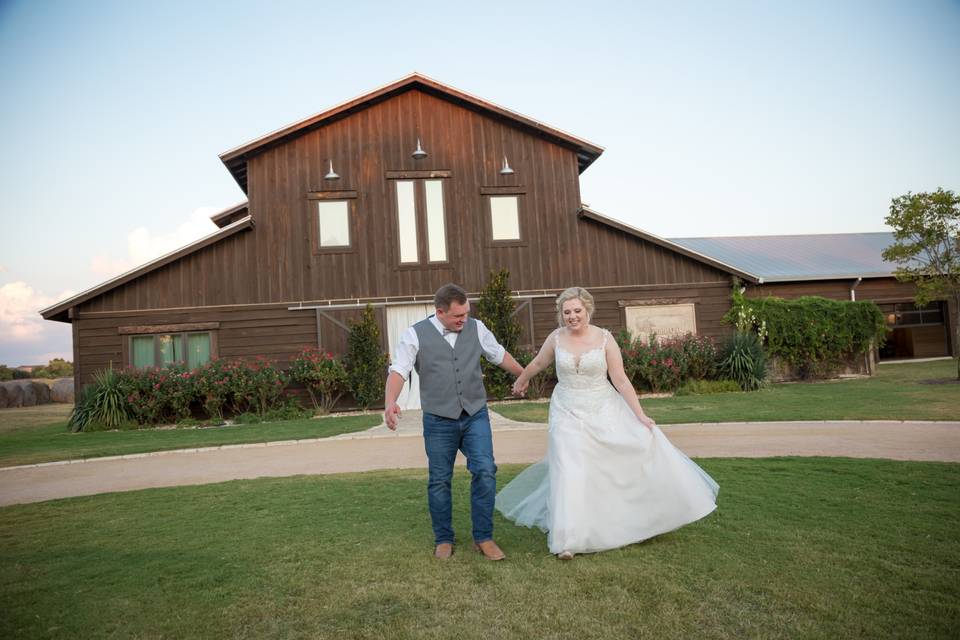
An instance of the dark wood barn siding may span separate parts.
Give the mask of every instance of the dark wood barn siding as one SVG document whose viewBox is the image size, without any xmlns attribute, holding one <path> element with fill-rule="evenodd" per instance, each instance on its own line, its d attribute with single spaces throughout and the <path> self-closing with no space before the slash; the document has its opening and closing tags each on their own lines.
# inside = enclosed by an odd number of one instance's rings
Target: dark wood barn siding
<svg viewBox="0 0 960 640">
<path fill-rule="evenodd" d="M 74 322 L 79 366 L 77 376 L 81 384 L 91 381 L 94 372 L 111 364 L 116 368 L 125 367 L 123 342 L 127 337 L 119 333 L 119 327 L 207 322 L 219 322 L 219 329 L 215 330 L 219 358 L 251 360 L 258 356 L 263 356 L 275 361 L 284 369 L 295 355 L 305 347 L 318 346 L 316 313 L 312 310 L 290 311 L 284 306 L 240 307 L 235 306 L 184 311 L 170 311 L 103 313 L 87 314 Z M 347 333 L 335 322 L 322 317 L 320 322 L 321 348 L 339 354 L 345 353 Z M 361 310 L 338 310 L 326 312 L 343 325 L 359 319 Z M 378 322 L 383 326 L 384 322 L 382 309 L 377 309 Z M 386 335 L 381 341 L 386 350 Z"/>
</svg>

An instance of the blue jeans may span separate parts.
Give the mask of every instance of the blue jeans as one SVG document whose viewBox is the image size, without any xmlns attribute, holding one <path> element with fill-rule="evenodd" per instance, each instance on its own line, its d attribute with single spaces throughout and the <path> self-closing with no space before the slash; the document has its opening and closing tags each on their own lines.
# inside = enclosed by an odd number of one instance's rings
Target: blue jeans
<svg viewBox="0 0 960 640">
<path fill-rule="evenodd" d="M 491 430 L 487 408 L 485 406 L 471 417 L 464 411 L 458 419 L 451 419 L 425 412 L 423 416 L 423 431 L 425 448 L 428 459 L 428 504 L 435 536 L 435 543 L 453 543 L 451 482 L 457 451 L 462 451 L 467 460 L 467 467 L 472 476 L 471 489 L 471 511 L 474 542 L 483 542 L 492 539 L 493 527 L 493 514 L 496 492 L 496 466 L 494 461 Z"/>
</svg>

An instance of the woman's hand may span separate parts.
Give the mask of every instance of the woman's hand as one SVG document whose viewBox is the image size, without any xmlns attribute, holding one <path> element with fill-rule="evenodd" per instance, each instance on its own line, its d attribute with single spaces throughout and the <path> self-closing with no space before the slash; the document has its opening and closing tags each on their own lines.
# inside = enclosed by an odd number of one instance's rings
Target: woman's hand
<svg viewBox="0 0 960 640">
<path fill-rule="evenodd" d="M 521 397 L 526 394 L 529 385 L 529 381 L 525 379 L 523 375 L 519 376 L 513 384 L 512 390 L 512 394 L 517 397 Z"/>
<path fill-rule="evenodd" d="M 643 413 L 639 418 L 640 422 L 646 426 L 651 432 L 656 425 L 655 421 L 648 416 Z"/>
</svg>

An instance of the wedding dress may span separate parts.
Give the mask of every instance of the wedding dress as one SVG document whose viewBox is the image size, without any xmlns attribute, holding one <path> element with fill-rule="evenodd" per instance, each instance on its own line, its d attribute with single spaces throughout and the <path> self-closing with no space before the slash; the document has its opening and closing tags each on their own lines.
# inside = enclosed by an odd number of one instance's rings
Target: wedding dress
<svg viewBox="0 0 960 640">
<path fill-rule="evenodd" d="M 715 509 L 719 486 L 711 477 L 672 444 L 657 426 L 652 431 L 642 424 L 608 380 L 605 347 L 610 332 L 604 331 L 603 344 L 578 355 L 563 348 L 558 331 L 553 337 L 558 382 L 552 394 L 549 411 L 548 456 L 524 470 L 497 495 L 496 508 L 517 524 L 547 531 L 549 552 L 596 552 L 635 543 L 678 528 L 705 517 Z"/>
</svg>

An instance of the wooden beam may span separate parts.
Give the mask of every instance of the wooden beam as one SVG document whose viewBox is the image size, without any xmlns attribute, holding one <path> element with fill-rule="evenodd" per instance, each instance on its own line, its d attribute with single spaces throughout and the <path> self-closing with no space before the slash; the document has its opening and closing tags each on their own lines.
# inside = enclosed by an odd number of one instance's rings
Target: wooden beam
<svg viewBox="0 0 960 640">
<path fill-rule="evenodd" d="M 159 325 L 119 326 L 117 332 L 121 335 L 174 333 L 190 331 L 202 331 L 219 329 L 221 323 L 217 322 L 202 322 L 198 323 L 186 323 Z"/>
<path fill-rule="evenodd" d="M 452 171 L 444 170 L 411 170 L 407 171 L 385 171 L 385 179 L 398 179 L 402 180 L 409 179 L 421 179 L 450 178 L 454 177 Z"/>
<path fill-rule="evenodd" d="M 354 199 L 358 198 L 358 192 L 354 190 L 345 190 L 341 191 L 314 191 L 308 192 L 306 196 L 308 200 L 331 200 Z"/>
</svg>

